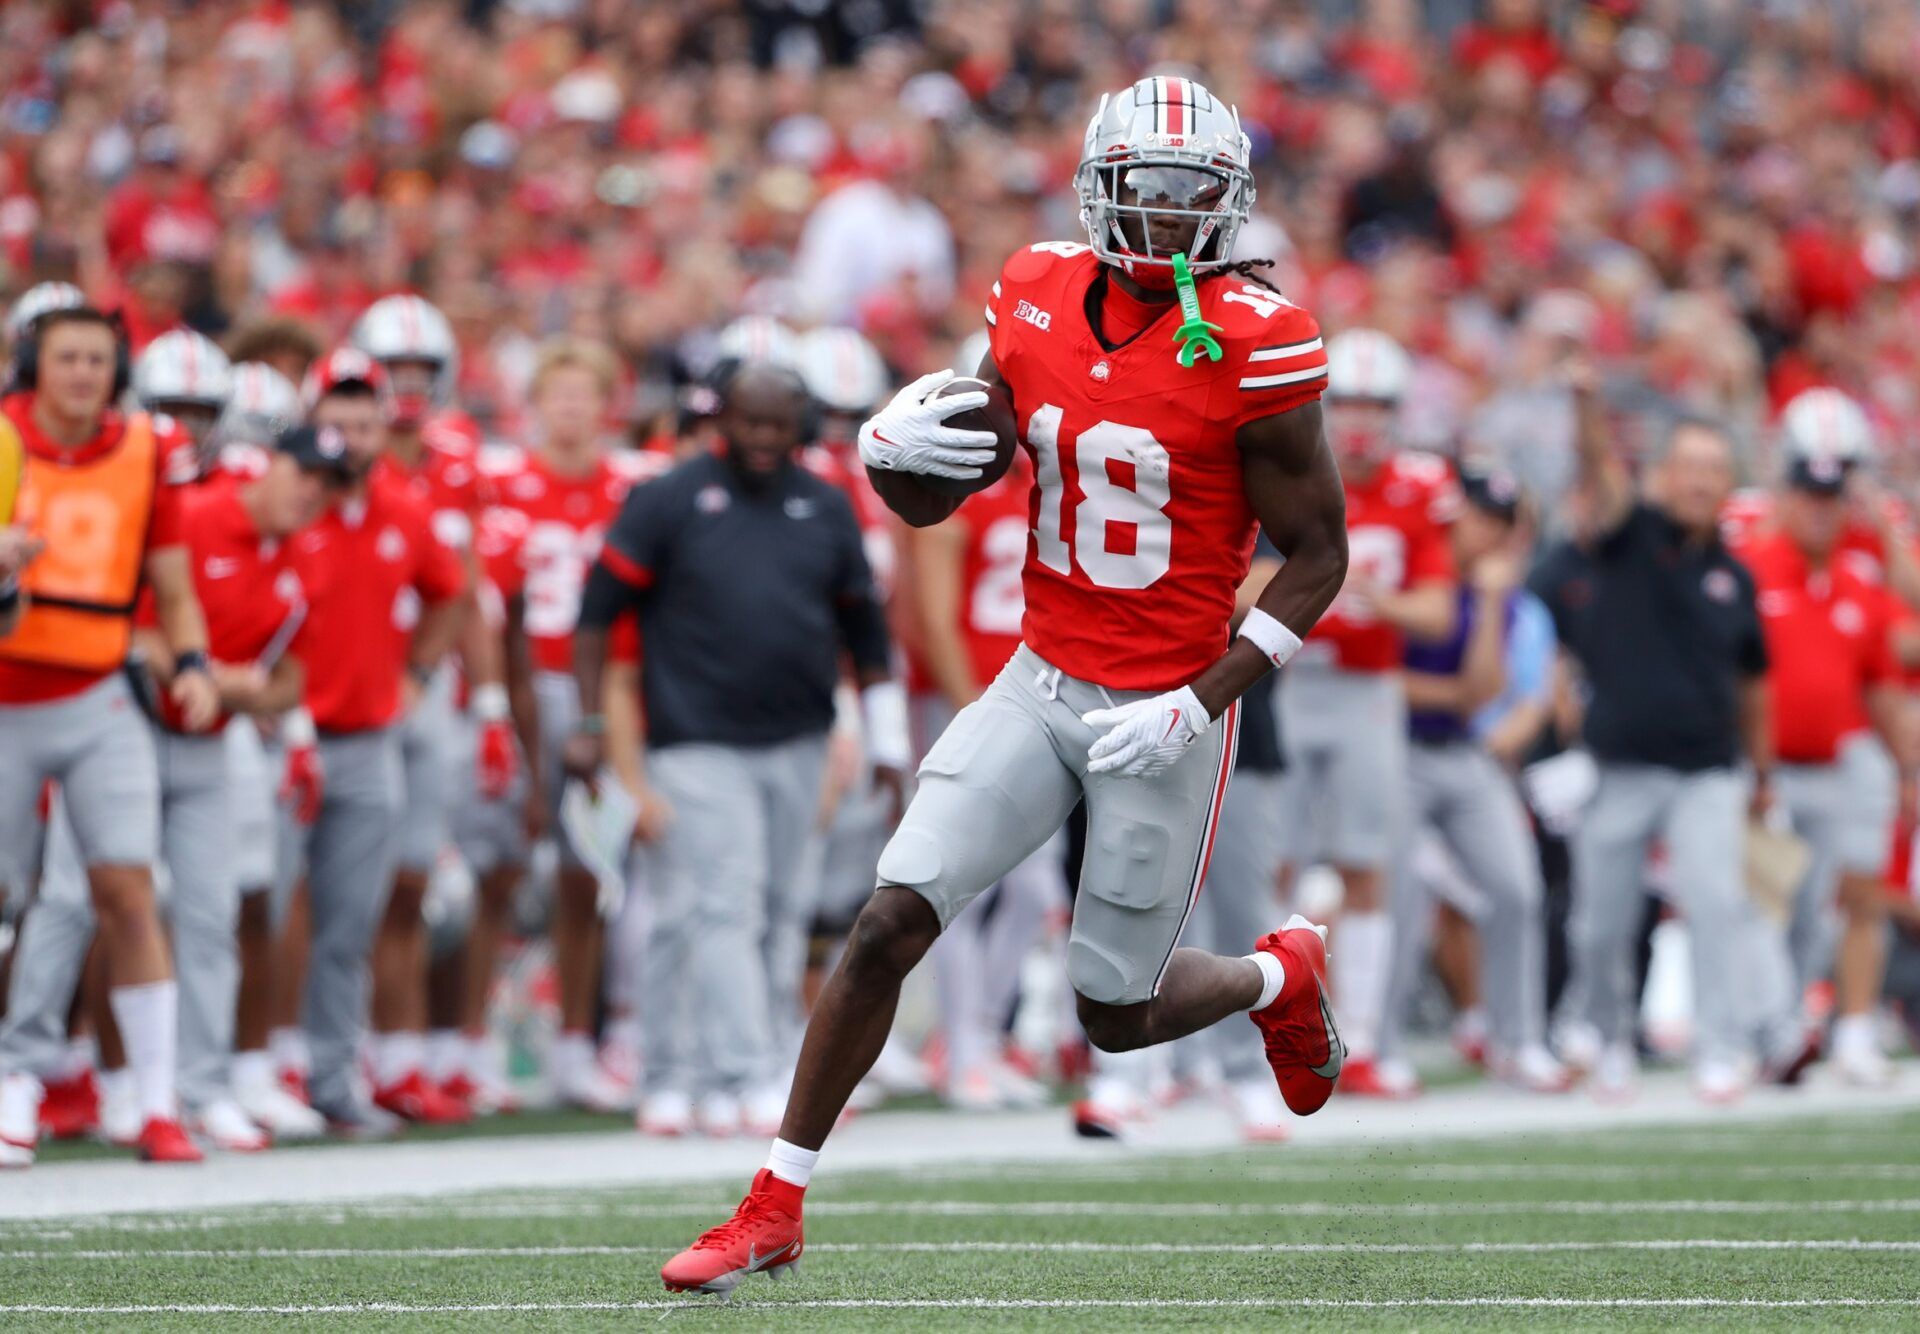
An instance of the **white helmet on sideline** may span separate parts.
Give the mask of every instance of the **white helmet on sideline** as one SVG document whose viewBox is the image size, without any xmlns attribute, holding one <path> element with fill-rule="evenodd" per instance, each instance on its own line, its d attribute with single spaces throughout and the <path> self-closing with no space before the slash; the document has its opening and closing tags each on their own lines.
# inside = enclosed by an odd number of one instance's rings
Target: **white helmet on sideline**
<svg viewBox="0 0 1920 1334">
<path fill-rule="evenodd" d="M 1843 391 L 1826 386 L 1803 390 L 1788 403 L 1781 416 L 1783 452 L 1789 460 L 1828 459 L 1848 466 L 1868 462 L 1874 455 L 1874 436 L 1869 420 L 1857 402 Z"/>
<path fill-rule="evenodd" d="M 1398 403 L 1405 393 L 1412 376 L 1412 362 L 1396 340 L 1378 330 L 1357 327 L 1337 335 L 1326 344 L 1328 371 L 1326 398 L 1370 401 L 1391 404 Z"/>
<path fill-rule="evenodd" d="M 385 297 L 373 303 L 356 321 L 349 341 L 384 366 L 392 382 L 395 421 L 418 424 L 434 409 L 451 403 L 458 376 L 458 347 L 449 321 L 435 306 L 417 295 L 404 294 Z M 404 385 L 392 375 L 395 362 L 419 362 L 432 366 L 432 382 L 425 395 Z"/>
<path fill-rule="evenodd" d="M 232 368 L 233 391 L 219 422 L 220 440 L 266 446 L 271 445 L 283 429 L 299 422 L 303 416 L 298 388 L 280 372 L 264 362 L 244 362 Z"/>
<path fill-rule="evenodd" d="M 863 416 L 875 409 L 889 396 L 889 376 L 884 361 L 868 339 L 850 328 L 826 327 L 811 330 L 799 339 L 799 370 L 811 395 L 825 412 Z"/>
</svg>

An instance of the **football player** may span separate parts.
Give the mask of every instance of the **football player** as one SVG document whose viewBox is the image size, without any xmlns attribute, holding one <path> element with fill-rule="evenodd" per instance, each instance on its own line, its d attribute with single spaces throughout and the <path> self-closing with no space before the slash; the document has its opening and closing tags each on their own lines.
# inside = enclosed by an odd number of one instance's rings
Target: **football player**
<svg viewBox="0 0 1920 1334">
<path fill-rule="evenodd" d="M 476 435 L 451 405 L 458 374 L 458 351 L 451 327 L 440 310 L 416 295 L 394 295 L 377 301 L 355 322 L 352 343 L 381 365 L 387 379 L 387 447 L 376 469 L 428 507 L 437 540 L 457 553 L 467 571 L 467 589 L 457 607 L 456 641 L 482 731 L 476 761 L 478 786 L 484 795 L 503 796 L 513 781 L 517 761 L 498 637 L 476 612 L 480 574 L 472 536 L 485 496 L 478 468 Z M 402 724 L 407 800 L 393 887 L 373 952 L 373 1061 L 377 1104 L 408 1119 L 432 1122 L 465 1120 L 470 1110 L 426 1078 L 428 945 L 422 910 L 430 872 L 449 839 L 448 812 L 454 743 L 452 668 L 416 684 L 419 697 Z"/>
<path fill-rule="evenodd" d="M 1321 930 L 1297 916 L 1238 959 L 1175 948 L 1204 873 L 1216 815 L 1232 765 L 1238 696 L 1292 654 L 1337 593 L 1347 567 L 1342 488 L 1317 405 L 1327 365 L 1315 320 L 1230 259 L 1254 195 L 1249 146 L 1235 111 L 1192 80 L 1155 76 L 1101 99 L 1075 180 L 1090 244 L 1040 243 L 1009 259 L 986 307 L 992 347 L 976 374 L 1018 407 L 1018 435 L 1036 465 L 1021 646 L 978 701 L 963 709 L 923 761 L 914 800 L 880 860 L 877 886 L 814 1009 L 773 1155 L 734 1216 L 663 1267 L 669 1289 L 727 1292 L 749 1272 L 786 1269 L 802 1251 L 802 1198 L 825 1138 L 888 1036 L 902 979 L 966 905 L 1052 837 L 1083 798 L 1089 811 L 1088 848 L 1067 957 L 1081 1022 L 1097 1047 L 1118 1052 L 1170 1041 L 1243 1011 L 1251 1014 L 1282 1092 L 1296 1113 L 1316 1111 L 1330 1094 L 1344 1055 L 1325 995 Z M 915 380 L 861 428 L 862 457 L 890 506 L 922 525 L 961 500 L 920 484 L 923 476 L 972 483 L 995 456 L 996 435 L 949 426 L 948 417 L 988 405 L 988 391 L 949 393 L 950 370 Z M 1286 559 L 1233 638 L 1227 628 L 1259 525 Z"/>
<path fill-rule="evenodd" d="M 1350 1055 L 1341 1077 L 1342 1091 L 1375 1096 L 1408 1096 L 1416 1085 L 1384 1078 L 1373 1059 L 1390 979 L 1391 939 L 1384 876 L 1402 833 L 1406 813 L 1407 721 L 1400 667 L 1405 638 L 1443 639 L 1451 632 L 1455 615 L 1455 574 L 1445 528 L 1458 502 L 1448 466 L 1438 457 L 1399 450 L 1394 425 L 1411 373 L 1410 360 L 1396 342 L 1376 330 L 1354 328 L 1327 343 L 1327 431 L 1344 480 L 1349 563 L 1344 587 L 1279 690 L 1281 728 L 1289 764 L 1283 787 L 1291 850 L 1312 846 L 1298 836 L 1324 814 L 1324 850 L 1343 880 L 1344 895 L 1331 971 Z"/>
<path fill-rule="evenodd" d="M 225 353 L 207 337 L 188 329 L 175 329 L 157 338 L 142 351 L 133 368 L 133 390 L 140 407 L 151 413 L 168 415 L 184 430 L 195 446 L 196 474 L 204 478 L 214 471 L 216 446 L 215 427 L 233 393 L 232 367 Z"/>
</svg>

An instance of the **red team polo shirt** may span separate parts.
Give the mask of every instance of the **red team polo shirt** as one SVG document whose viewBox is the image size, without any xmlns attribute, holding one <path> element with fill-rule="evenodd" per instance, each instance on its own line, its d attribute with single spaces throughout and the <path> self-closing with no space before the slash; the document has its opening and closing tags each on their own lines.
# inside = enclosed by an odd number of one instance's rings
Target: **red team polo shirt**
<svg viewBox="0 0 1920 1334">
<path fill-rule="evenodd" d="M 1345 482 L 1350 578 L 1358 574 L 1390 590 L 1405 590 L 1427 582 L 1455 580 L 1456 574 L 1447 528 L 1458 510 L 1457 489 L 1446 461 L 1430 455 L 1406 452 L 1388 459 L 1366 483 Z M 1381 620 L 1366 601 L 1344 590 L 1314 627 L 1308 649 L 1317 655 L 1330 654 L 1339 668 L 1353 672 L 1386 672 L 1400 668 L 1405 644 L 1398 630 Z"/>
<path fill-rule="evenodd" d="M 1021 437 L 1034 460 L 1033 533 L 1024 565 L 1023 640 L 1047 661 L 1074 676 L 1115 689 L 1161 691 L 1192 681 L 1226 649 L 1236 589 L 1248 570 L 1256 525 L 1244 491 L 1236 432 L 1247 421 L 1281 413 L 1318 398 L 1325 384 L 1325 355 L 1313 316 L 1266 287 L 1229 275 L 1201 279 L 1198 290 L 1203 318 L 1215 326 L 1224 357 L 1181 367 L 1173 335 L 1182 315 L 1172 304 L 1115 348 L 1104 346 L 1088 323 L 1085 298 L 1106 267 L 1083 244 L 1053 242 L 1022 249 L 1007 261 L 986 310 L 994 362 L 1011 391 Z"/>
<path fill-rule="evenodd" d="M 1867 688 L 1898 677 L 1890 640 L 1890 597 L 1882 585 L 1865 577 L 1843 556 L 1817 572 L 1785 535 L 1767 531 L 1734 551 L 1754 576 L 1769 661 L 1772 725 L 1777 756 L 1786 763 L 1831 764 L 1844 740 L 1869 725 L 1865 703 Z"/>
<path fill-rule="evenodd" d="M 156 474 L 151 520 L 146 533 L 146 554 L 184 544 L 180 513 L 183 483 L 190 481 L 195 474 L 192 440 L 168 417 L 154 416 Z M 46 703 L 83 693 L 110 674 L 0 658 L 0 704 Z M 105 452 L 118 443 L 127 423 L 125 415 L 110 409 L 95 440 L 74 451 L 65 449 L 47 440 L 32 421 L 33 393 L 25 392 L 5 396 L 0 408 L 16 428 L 30 460 L 37 458 L 57 466 L 60 460 L 83 460 Z"/>
<path fill-rule="evenodd" d="M 328 732 L 357 732 L 388 726 L 400 715 L 402 681 L 422 604 L 440 603 L 461 593 L 467 581 L 459 555 L 436 536 L 431 514 L 402 481 L 376 471 L 363 498 L 340 503 L 293 541 L 294 564 L 310 601 L 306 634 L 319 650 L 309 656 L 306 703 L 318 728 Z"/>
<path fill-rule="evenodd" d="M 196 590 L 207 625 L 210 658 L 221 663 L 273 665 L 259 660 L 271 647 L 275 661 L 289 652 L 297 652 L 305 636 L 307 608 L 303 585 L 293 565 L 292 544 L 261 536 L 241 501 L 239 481 L 218 475 L 186 491 L 179 507 Z M 176 705 L 161 691 L 158 703 L 162 723 L 172 730 L 184 731 Z M 150 597 L 139 619 L 152 623 Z"/>
</svg>

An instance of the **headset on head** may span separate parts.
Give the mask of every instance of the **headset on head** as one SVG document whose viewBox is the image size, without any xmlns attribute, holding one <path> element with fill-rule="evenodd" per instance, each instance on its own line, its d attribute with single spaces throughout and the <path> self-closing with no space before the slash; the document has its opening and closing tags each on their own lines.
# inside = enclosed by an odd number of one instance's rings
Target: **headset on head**
<svg viewBox="0 0 1920 1334">
<path fill-rule="evenodd" d="M 716 363 L 708 377 L 708 383 L 721 402 L 723 408 L 735 381 L 741 372 L 750 367 L 767 369 L 790 379 L 800 396 L 804 405 L 799 425 L 800 445 L 804 447 L 819 443 L 824 426 L 822 405 L 808 387 L 804 378 L 797 369 L 781 362 L 766 360 L 757 361 L 728 356 Z"/>
<path fill-rule="evenodd" d="M 131 349 L 123 318 L 119 311 L 107 312 L 88 306 L 55 308 L 35 317 L 21 333 L 14 347 L 8 392 L 30 391 L 36 389 L 41 328 L 50 319 L 71 319 L 75 317 L 106 324 L 114 333 L 116 349 L 112 399 L 118 402 L 131 386 L 133 370 Z"/>
</svg>

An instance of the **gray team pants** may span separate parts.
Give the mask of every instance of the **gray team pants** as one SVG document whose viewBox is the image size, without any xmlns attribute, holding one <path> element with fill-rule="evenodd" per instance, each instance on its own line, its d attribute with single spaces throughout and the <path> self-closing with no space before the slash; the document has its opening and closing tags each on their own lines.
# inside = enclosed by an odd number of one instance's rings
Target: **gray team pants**
<svg viewBox="0 0 1920 1334">
<path fill-rule="evenodd" d="M 398 826 L 395 869 L 429 873 L 450 838 L 449 812 L 453 786 L 453 760 L 457 742 L 453 704 L 454 670 L 444 665 L 431 679 L 414 708 L 397 727 L 403 770 L 403 808 Z"/>
<path fill-rule="evenodd" d="M 649 779 L 673 807 L 673 821 L 663 838 L 645 852 L 655 908 L 645 973 L 649 1084 L 656 1090 L 744 1093 L 778 1074 L 777 1037 L 788 1011 L 797 1011 L 806 931 L 813 915 L 815 895 L 802 871 L 803 853 L 817 817 L 825 751 L 825 736 L 810 736 L 763 748 L 683 743 L 649 751 Z"/>
<path fill-rule="evenodd" d="M 1665 842 L 1672 897 L 1687 919 L 1692 956 L 1696 1030 L 1694 1060 L 1737 1061 L 1751 1051 L 1757 1030 L 1770 1050 L 1789 1040 L 1770 980 L 1756 997 L 1753 979 L 1785 976 L 1784 942 L 1756 913 L 1742 882 L 1748 780 L 1728 768 L 1689 772 L 1651 765 L 1601 762 L 1598 789 L 1572 842 L 1569 1003 L 1610 1042 L 1632 1042 L 1635 1033 L 1634 942 L 1641 918 L 1647 859 L 1655 839 Z"/>
<path fill-rule="evenodd" d="M 1302 865 L 1321 859 L 1340 867 L 1387 869 L 1400 845 L 1406 821 L 1407 714 L 1401 673 L 1351 671 L 1302 655 L 1282 675 L 1275 692 L 1287 765 L 1282 792 L 1282 840 L 1289 857 Z"/>
<path fill-rule="evenodd" d="M 1180 943 L 1229 957 L 1249 954 L 1260 937 L 1277 929 L 1281 922 L 1276 876 L 1284 855 L 1276 813 L 1283 802 L 1284 774 L 1278 771 L 1251 770 L 1236 768 L 1223 801 L 1206 879 Z M 1211 1052 L 1229 1082 L 1271 1076 L 1261 1048 L 1235 1025 L 1219 1024 L 1183 1040 Z"/>
<path fill-rule="evenodd" d="M 1543 888 L 1537 853 L 1520 799 L 1510 778 L 1490 756 L 1468 741 L 1412 745 L 1409 757 L 1409 792 L 1414 826 L 1433 830 L 1477 893 L 1472 917 L 1481 934 L 1485 1000 L 1495 1046 L 1507 1056 L 1543 1040 L 1545 1026 Z M 1394 1051 L 1428 944 L 1435 904 L 1429 883 L 1413 871 L 1411 839 L 1397 862 L 1389 899 L 1394 920 L 1392 969 L 1381 1042 L 1382 1052 Z"/>
<path fill-rule="evenodd" d="M 355 1049 L 367 1022 L 370 980 L 369 955 L 395 870 L 405 792 L 399 732 L 390 728 L 320 736 L 319 753 L 325 776 L 325 794 L 315 823 L 302 829 L 286 817 L 292 855 L 282 872 L 290 884 L 305 866 L 311 910 L 312 934 L 303 1018 L 311 1056 L 309 1087 L 316 1106 L 332 1109 L 352 1099 Z"/>
<path fill-rule="evenodd" d="M 1776 795 L 1792 829 L 1809 847 L 1812 859 L 1794 898 L 1788 935 L 1796 996 L 1829 971 L 1837 942 L 1835 893 L 1843 873 L 1875 873 L 1885 866 L 1891 846 L 1897 776 L 1891 759 L 1874 735 L 1862 732 L 1846 739 L 1832 764 L 1781 764 L 1776 775 Z"/>
</svg>

